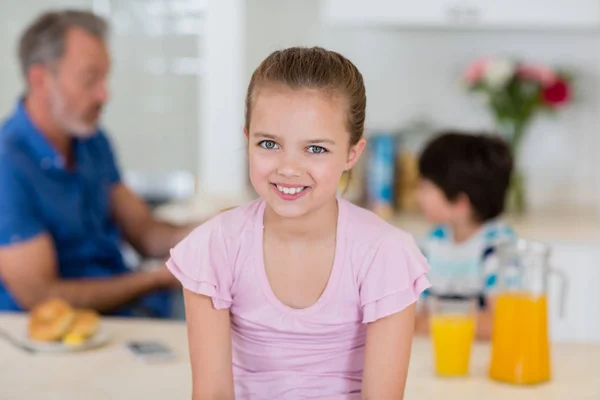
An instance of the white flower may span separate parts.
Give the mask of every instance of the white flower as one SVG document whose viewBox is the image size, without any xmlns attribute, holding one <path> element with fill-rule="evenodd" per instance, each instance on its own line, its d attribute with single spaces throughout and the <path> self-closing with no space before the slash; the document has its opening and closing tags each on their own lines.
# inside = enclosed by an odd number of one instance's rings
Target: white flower
<svg viewBox="0 0 600 400">
<path fill-rule="evenodd" d="M 514 74 L 516 67 L 514 63 L 508 60 L 500 59 L 496 59 L 489 62 L 486 69 L 484 73 L 483 79 L 486 84 L 490 89 L 495 90 L 501 89 L 503 87 L 507 84 Z"/>
</svg>

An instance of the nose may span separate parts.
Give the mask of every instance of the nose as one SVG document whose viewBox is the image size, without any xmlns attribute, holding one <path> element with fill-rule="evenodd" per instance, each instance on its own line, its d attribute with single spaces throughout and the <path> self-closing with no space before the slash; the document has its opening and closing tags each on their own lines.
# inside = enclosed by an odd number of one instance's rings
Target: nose
<svg viewBox="0 0 600 400">
<path fill-rule="evenodd" d="M 102 103 L 106 103 L 110 97 L 108 87 L 106 80 L 103 80 L 98 86 L 96 92 L 96 97 L 98 101 Z"/>
<path fill-rule="evenodd" d="M 288 154 L 283 156 L 283 158 L 277 170 L 277 173 L 282 176 L 288 178 L 293 178 L 301 176 L 302 169 L 298 162 L 296 158 L 293 154 Z"/>
</svg>

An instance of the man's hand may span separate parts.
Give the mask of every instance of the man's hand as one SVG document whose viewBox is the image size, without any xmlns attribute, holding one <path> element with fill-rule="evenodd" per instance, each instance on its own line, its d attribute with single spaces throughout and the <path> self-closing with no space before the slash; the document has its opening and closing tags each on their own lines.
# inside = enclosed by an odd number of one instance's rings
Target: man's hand
<svg viewBox="0 0 600 400">
<path fill-rule="evenodd" d="M 170 271 L 165 265 L 161 265 L 156 269 L 151 272 L 155 274 L 158 284 L 158 286 L 166 288 L 177 288 L 181 286 L 180 283 L 174 275 Z"/>
</svg>

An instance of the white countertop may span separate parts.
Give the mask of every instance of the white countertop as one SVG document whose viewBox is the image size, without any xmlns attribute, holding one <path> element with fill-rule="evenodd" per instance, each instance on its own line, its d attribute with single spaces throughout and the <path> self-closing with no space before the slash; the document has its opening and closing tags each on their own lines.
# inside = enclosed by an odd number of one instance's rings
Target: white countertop
<svg viewBox="0 0 600 400">
<path fill-rule="evenodd" d="M 191 378 L 187 347 L 186 328 L 184 322 L 108 318 L 103 320 L 103 328 L 112 335 L 112 341 L 104 347 L 79 353 L 63 354 L 29 354 L 0 339 L 0 399 L 57 400 L 89 400 L 172 399 L 191 399 Z M 474 346 L 471 364 L 471 376 L 467 378 L 441 379 L 434 376 L 430 342 L 425 338 L 417 338 L 414 342 L 405 399 L 444 400 L 531 400 L 600 399 L 600 382 L 597 377 L 596 369 L 600 362 L 600 345 L 556 344 L 552 350 L 554 378 L 550 383 L 529 387 L 512 386 L 493 382 L 487 378 L 487 366 L 489 358 L 489 345 L 480 343 Z M 123 347 L 127 340 L 158 340 L 172 348 L 177 356 L 176 360 L 150 366 L 137 360 Z M 13 334 L 23 331 L 26 321 L 25 314 L 0 314 L 0 328 Z"/>
<path fill-rule="evenodd" d="M 534 210 L 523 216 L 508 216 L 504 218 L 516 231 L 522 237 L 547 242 L 558 242 L 600 245 L 600 217 L 594 210 L 586 209 L 558 209 Z M 252 200 L 252 194 L 237 198 L 218 198 L 198 197 L 186 202 L 170 204 L 158 208 L 155 213 L 159 218 L 177 223 L 183 223 L 197 221 L 207 218 L 225 208 L 240 205 Z M 392 223 L 416 236 L 424 235 L 430 227 L 417 213 L 409 214 L 400 213 L 391 219 Z"/>
</svg>

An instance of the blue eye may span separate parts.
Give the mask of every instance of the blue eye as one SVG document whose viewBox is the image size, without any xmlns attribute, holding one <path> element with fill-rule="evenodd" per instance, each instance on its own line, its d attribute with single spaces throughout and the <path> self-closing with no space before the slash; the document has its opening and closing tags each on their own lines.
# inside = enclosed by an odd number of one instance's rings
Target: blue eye
<svg viewBox="0 0 600 400">
<path fill-rule="evenodd" d="M 318 154 L 322 154 L 327 152 L 328 151 L 324 148 L 320 146 L 314 145 L 312 145 L 308 147 L 308 151 L 309 153 Z"/>
<path fill-rule="evenodd" d="M 267 149 L 275 149 L 279 148 L 278 144 L 275 142 L 271 140 L 264 140 L 259 143 L 260 148 L 261 147 Z"/>
</svg>

